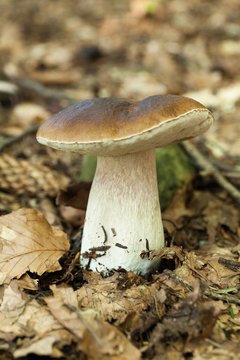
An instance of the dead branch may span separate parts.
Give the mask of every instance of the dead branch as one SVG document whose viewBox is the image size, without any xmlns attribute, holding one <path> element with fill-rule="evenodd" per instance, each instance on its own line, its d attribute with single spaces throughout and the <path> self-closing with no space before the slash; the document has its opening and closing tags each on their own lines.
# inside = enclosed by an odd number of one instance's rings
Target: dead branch
<svg viewBox="0 0 240 360">
<path fill-rule="evenodd" d="M 77 102 L 78 100 L 67 96 L 63 93 L 57 90 L 52 90 L 37 82 L 29 79 L 21 79 L 11 78 L 13 79 L 8 79 L 10 80 L 21 89 L 25 90 L 30 91 L 39 95 L 44 98 L 53 99 L 60 101 L 61 100 L 67 100 L 69 104 L 70 105 Z M 35 125 L 25 131 L 21 134 L 17 136 L 11 137 L 2 144 L 0 146 L 0 152 L 7 147 L 22 140 L 22 139 L 28 135 L 36 133 L 38 129 L 39 125 Z"/>
<path fill-rule="evenodd" d="M 230 183 L 218 170 L 193 144 L 188 141 L 182 142 L 182 146 L 187 153 L 191 157 L 195 160 L 197 165 L 208 174 L 213 176 L 213 178 L 217 181 L 219 185 L 227 191 L 231 197 L 237 201 L 240 205 L 240 193 L 237 188 Z"/>
<path fill-rule="evenodd" d="M 63 93 L 55 89 L 50 89 L 36 81 L 28 79 L 22 79 L 12 78 L 11 81 L 16 84 L 19 88 L 24 90 L 26 91 L 30 91 L 39 95 L 44 98 L 59 100 L 67 100 L 69 103 L 69 105 L 77 102 L 77 100 L 73 98 L 69 97 Z"/>
<path fill-rule="evenodd" d="M 0 152 L 4 150 L 5 148 L 18 142 L 25 138 L 27 136 L 31 134 L 35 134 L 37 132 L 39 125 L 33 125 L 33 126 L 21 133 L 20 135 L 11 137 L 7 140 L 1 144 L 0 145 Z"/>
</svg>

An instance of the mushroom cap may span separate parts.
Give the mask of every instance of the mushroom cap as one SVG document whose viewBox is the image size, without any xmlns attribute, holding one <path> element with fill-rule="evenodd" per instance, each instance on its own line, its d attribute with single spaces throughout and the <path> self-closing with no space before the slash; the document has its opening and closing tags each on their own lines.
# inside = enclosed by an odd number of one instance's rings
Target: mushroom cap
<svg viewBox="0 0 240 360">
<path fill-rule="evenodd" d="M 205 132 L 211 125 L 213 121 L 213 117 L 210 111 L 198 102 L 192 99 L 181 96 L 171 95 L 155 95 L 138 102 L 132 102 L 124 99 L 114 98 L 97 98 L 80 102 L 69 107 L 54 115 L 41 125 L 37 134 L 37 140 L 42 144 L 61 150 L 78 152 L 84 154 L 107 156 L 117 156 L 146 150 L 158 147 L 162 147 L 188 139 L 199 135 Z"/>
</svg>

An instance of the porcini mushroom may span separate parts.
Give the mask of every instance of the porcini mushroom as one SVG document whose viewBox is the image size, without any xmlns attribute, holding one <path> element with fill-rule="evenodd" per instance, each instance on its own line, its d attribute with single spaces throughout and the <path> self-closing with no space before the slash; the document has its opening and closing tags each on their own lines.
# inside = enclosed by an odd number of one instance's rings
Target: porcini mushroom
<svg viewBox="0 0 240 360">
<path fill-rule="evenodd" d="M 159 262 L 158 257 L 153 260 L 148 259 L 151 250 L 160 250 L 164 245 L 164 236 L 159 201 L 156 175 L 155 152 L 155 147 L 162 147 L 200 135 L 208 129 L 213 121 L 213 117 L 209 110 L 196 101 L 185 97 L 172 95 L 155 95 L 138 102 L 131 102 L 124 99 L 106 98 L 98 98 L 80 102 L 63 110 L 46 121 L 38 130 L 37 139 L 40 143 L 60 150 L 71 151 L 98 156 L 98 163 L 89 198 L 82 239 L 81 262 L 83 266 L 107 275 L 111 270 L 120 268 L 138 273 L 145 274 L 158 266 Z"/>
</svg>

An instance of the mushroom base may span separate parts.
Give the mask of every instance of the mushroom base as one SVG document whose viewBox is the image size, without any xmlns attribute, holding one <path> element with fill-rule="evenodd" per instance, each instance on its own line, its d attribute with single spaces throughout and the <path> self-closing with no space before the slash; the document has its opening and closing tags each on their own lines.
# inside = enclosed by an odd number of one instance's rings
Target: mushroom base
<svg viewBox="0 0 240 360">
<path fill-rule="evenodd" d="M 149 259 L 152 250 L 160 250 L 164 245 L 164 238 L 158 194 L 156 170 L 155 150 L 149 150 L 144 152 L 116 157 L 99 157 L 96 171 L 89 198 L 83 234 L 80 263 L 86 268 L 108 275 L 111 270 L 125 269 L 141 274 L 145 274 L 155 269 L 159 263 L 159 258 Z"/>
</svg>

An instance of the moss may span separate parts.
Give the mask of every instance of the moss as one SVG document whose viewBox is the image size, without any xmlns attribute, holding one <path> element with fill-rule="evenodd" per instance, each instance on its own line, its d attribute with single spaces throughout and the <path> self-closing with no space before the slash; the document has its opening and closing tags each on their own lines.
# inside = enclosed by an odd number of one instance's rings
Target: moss
<svg viewBox="0 0 240 360">
<path fill-rule="evenodd" d="M 76 180 L 83 181 L 92 181 L 95 173 L 97 161 L 97 157 L 96 156 L 84 155 L 83 157 L 82 155 L 81 172 L 79 178 Z"/>
<path fill-rule="evenodd" d="M 194 168 L 191 164 L 188 157 L 184 152 L 179 145 L 173 145 L 165 148 L 157 149 L 156 150 L 157 173 L 159 194 L 161 207 L 162 210 L 166 209 L 170 203 L 176 191 L 183 186 L 183 185 L 195 172 Z"/>
<path fill-rule="evenodd" d="M 184 152 L 179 145 L 173 145 L 168 147 L 160 149 L 156 149 L 157 176 L 158 180 L 158 185 L 161 208 L 163 210 L 167 208 L 171 201 L 177 189 L 181 188 L 188 178 L 194 174 L 194 169 L 192 165 L 191 165 L 187 156 Z M 91 156 L 85 155 L 82 159 L 82 166 L 80 176 L 77 180 L 84 181 L 92 181 L 95 172 L 96 166 L 97 161 L 95 156 Z"/>
</svg>

